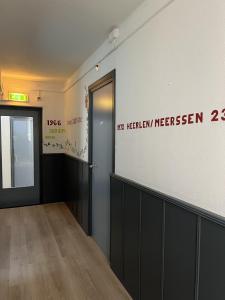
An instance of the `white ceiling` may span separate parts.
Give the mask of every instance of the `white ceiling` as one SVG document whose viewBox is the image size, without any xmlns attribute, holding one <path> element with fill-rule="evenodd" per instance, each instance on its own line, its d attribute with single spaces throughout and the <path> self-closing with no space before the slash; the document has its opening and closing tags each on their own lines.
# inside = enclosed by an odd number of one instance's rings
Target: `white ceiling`
<svg viewBox="0 0 225 300">
<path fill-rule="evenodd" d="M 29 76 L 50 79 L 66 79 L 88 56 L 94 52 L 107 37 L 110 30 L 115 26 L 121 23 L 143 0 L 0 0 L 0 67 L 5 75 L 10 76 Z"/>
</svg>

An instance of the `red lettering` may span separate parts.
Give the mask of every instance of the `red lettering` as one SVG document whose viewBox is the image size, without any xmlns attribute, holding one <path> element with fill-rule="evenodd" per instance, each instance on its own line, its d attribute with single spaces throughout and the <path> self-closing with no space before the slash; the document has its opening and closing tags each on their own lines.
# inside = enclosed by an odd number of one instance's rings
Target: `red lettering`
<svg viewBox="0 0 225 300">
<path fill-rule="evenodd" d="M 159 126 L 158 127 L 160 126 L 160 120 L 159 119 L 155 119 L 155 127 Z"/>
<path fill-rule="evenodd" d="M 165 120 L 165 126 L 169 126 L 170 125 L 169 122 L 169 117 L 166 117 Z"/>
<path fill-rule="evenodd" d="M 180 122 L 181 116 L 177 116 L 176 119 L 176 124 L 177 126 L 180 125 L 181 121 Z"/>
<path fill-rule="evenodd" d="M 176 125 L 174 123 L 175 119 L 176 118 L 172 117 L 170 119 L 171 123 L 171 127 L 172 126 Z"/>
<path fill-rule="evenodd" d="M 175 126 L 191 124 L 198 123 L 203 123 L 204 116 L 203 112 L 199 112 L 201 113 L 193 113 L 175 116 L 176 117 L 164 117 L 156 119 L 139 121 L 131 122 L 126 124 L 127 130 L 141 129 L 145 128 L 154 127 Z M 211 113 L 212 117 L 211 121 L 217 121 L 221 120 L 225 121 L 225 108 L 220 112 L 217 110 L 215 110 Z M 118 124 L 117 126 L 117 130 L 124 130 L 124 124 Z M 82 118 L 77 119 L 80 121 L 81 119 Z"/>
<path fill-rule="evenodd" d="M 187 115 L 183 115 L 182 118 L 182 125 L 186 125 L 187 123 Z"/>
<path fill-rule="evenodd" d="M 149 127 L 150 127 L 150 121 L 149 120 L 144 122 L 146 122 L 146 128 Z"/>
<path fill-rule="evenodd" d="M 196 123 L 203 123 L 203 112 L 199 113 L 196 113 Z"/>
<path fill-rule="evenodd" d="M 222 112 L 223 116 L 221 118 L 224 122 L 225 120 L 225 109 L 223 109 Z"/>
<path fill-rule="evenodd" d="M 218 110 L 214 110 L 211 114 L 212 116 L 211 122 L 212 120 L 212 122 L 216 122 L 219 121 L 218 114 L 219 116 L 219 111 Z"/>
<path fill-rule="evenodd" d="M 188 117 L 188 124 L 193 124 L 194 123 L 193 120 L 194 114 L 189 114 Z"/>
<path fill-rule="evenodd" d="M 117 126 L 117 130 L 124 130 L 124 124 L 118 124 Z"/>
<path fill-rule="evenodd" d="M 164 127 L 164 118 L 161 118 L 160 121 L 160 126 Z"/>
</svg>

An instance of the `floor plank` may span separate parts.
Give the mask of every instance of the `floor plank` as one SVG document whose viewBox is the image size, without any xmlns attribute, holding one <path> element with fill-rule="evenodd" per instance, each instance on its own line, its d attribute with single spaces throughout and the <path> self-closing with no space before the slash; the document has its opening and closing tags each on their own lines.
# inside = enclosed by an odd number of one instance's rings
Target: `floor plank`
<svg viewBox="0 0 225 300">
<path fill-rule="evenodd" d="M 8 300 L 46 300 L 64 300 L 127 300 L 131 299 L 111 270 L 104 256 L 92 238 L 86 236 L 64 203 L 51 204 L 0 210 L 0 218 L 1 222 L 0 231 L 0 291 L 1 299 Z"/>
</svg>

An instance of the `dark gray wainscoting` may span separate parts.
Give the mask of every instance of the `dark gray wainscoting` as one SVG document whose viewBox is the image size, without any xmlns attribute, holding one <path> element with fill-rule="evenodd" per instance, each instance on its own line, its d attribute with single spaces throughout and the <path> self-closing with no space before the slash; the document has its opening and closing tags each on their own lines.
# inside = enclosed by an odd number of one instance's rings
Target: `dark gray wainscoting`
<svg viewBox="0 0 225 300">
<path fill-rule="evenodd" d="M 65 201 L 73 214 L 83 229 L 89 235 L 91 231 L 90 220 L 90 214 L 89 191 L 89 166 L 87 162 L 78 159 L 64 154 L 42 154 L 42 183 L 41 202 L 44 203 L 58 202 Z"/>
<path fill-rule="evenodd" d="M 150 300 L 225 300 L 225 219 L 190 205 L 186 203 L 142 186 L 116 175 L 111 175 L 111 250 L 110 259 L 112 269 L 127 289 L 133 299 Z"/>
<path fill-rule="evenodd" d="M 64 200 L 67 204 L 73 214 L 83 229 L 87 233 L 85 234 L 90 234 L 91 230 L 90 217 L 90 213 L 89 188 L 89 164 L 86 162 L 68 155 L 64 155 Z"/>
<path fill-rule="evenodd" d="M 42 154 L 42 185 L 41 202 L 44 203 L 59 202 L 63 201 L 64 197 L 64 154 Z"/>
</svg>

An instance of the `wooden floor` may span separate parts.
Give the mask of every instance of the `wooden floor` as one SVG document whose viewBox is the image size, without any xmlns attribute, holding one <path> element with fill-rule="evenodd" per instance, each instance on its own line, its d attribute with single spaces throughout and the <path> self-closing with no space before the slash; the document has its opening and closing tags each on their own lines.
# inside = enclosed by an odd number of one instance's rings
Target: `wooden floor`
<svg viewBox="0 0 225 300">
<path fill-rule="evenodd" d="M 103 255 L 96 245 L 92 238 L 86 237 L 65 204 L 61 203 L 0 210 L 0 299 L 3 300 L 29 300 L 34 299 L 43 300 L 72 299 L 111 300 L 131 299 L 123 288 L 110 269 Z"/>
</svg>

